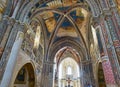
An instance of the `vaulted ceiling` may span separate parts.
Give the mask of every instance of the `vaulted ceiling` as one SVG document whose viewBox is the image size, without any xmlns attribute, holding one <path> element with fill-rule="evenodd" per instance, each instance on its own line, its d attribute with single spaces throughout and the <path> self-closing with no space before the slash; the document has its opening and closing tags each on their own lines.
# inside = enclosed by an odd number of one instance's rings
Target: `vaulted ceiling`
<svg viewBox="0 0 120 87">
<path fill-rule="evenodd" d="M 120 0 L 116 0 L 118 5 L 119 13 L 120 11 Z"/>
<path fill-rule="evenodd" d="M 28 15 L 29 20 L 39 20 L 45 25 L 43 26 L 41 25 L 46 33 L 47 41 L 45 44 L 47 44 L 47 49 L 48 55 L 49 57 L 49 51 L 50 53 L 52 49 L 57 49 L 55 48 L 54 48 L 54 44 L 58 42 L 61 43 L 65 41 L 68 42 L 69 39 L 73 40 L 73 44 L 75 42 L 79 44 L 78 46 L 82 46 L 84 50 L 86 49 L 87 50 L 89 43 L 89 37 L 88 39 L 89 34 L 89 30 L 90 26 L 89 27 L 91 14 L 89 7 L 86 2 L 80 2 L 77 0 L 61 0 L 63 1 L 57 0 L 53 0 L 55 1 L 52 1 L 41 4 L 39 2 L 34 5 L 36 6 L 32 7 L 32 8 Z M 77 62 L 80 61 L 80 60 L 76 58 L 76 54 L 72 50 L 68 50 L 64 53 L 59 52 L 61 53 L 59 55 L 63 56 L 66 55 L 67 53 L 67 56 L 71 53 L 74 57 Z M 76 48 L 71 48 L 74 49 L 78 49 Z M 34 25 L 36 24 L 33 24 L 30 26 Z M 62 45 L 61 48 L 59 49 L 62 49 Z M 62 55 L 63 53 L 64 55 Z"/>
<path fill-rule="evenodd" d="M 4 11 L 2 10 L 7 6 L 5 6 L 7 3 L 10 4 L 12 3 L 11 7 L 11 11 L 8 11 L 8 12 L 11 17 L 13 13 L 18 4 L 16 3 L 23 3 L 21 4 L 20 4 L 20 8 L 18 10 L 17 16 L 14 18 L 19 19 L 30 25 L 33 32 L 35 35 L 36 31 L 34 26 L 36 26 L 36 21 L 41 27 L 41 34 L 40 41 L 41 49 L 42 49 L 46 48 L 46 52 L 48 55 L 50 51 L 51 52 L 52 49 L 54 49 L 56 43 L 60 43 L 64 42 L 64 43 L 68 42 L 69 43 L 70 41 L 74 43 L 74 42 L 79 44 L 77 45 L 84 47 L 80 50 L 86 49 L 85 50 L 88 50 L 90 46 L 90 37 L 92 40 L 92 36 L 90 27 L 92 14 L 91 9 L 86 1 L 87 0 L 20 0 L 11 1 L 9 0 L 0 0 L 0 13 Z M 116 0 L 118 5 L 118 8 L 120 8 L 120 1 L 118 0 Z M 62 48 L 64 44 L 60 44 L 60 45 L 58 48 Z M 78 49 L 76 48 L 78 47 L 74 48 L 72 49 Z M 69 50 L 69 52 L 73 52 L 71 51 Z M 8 10 L 10 9 L 8 8 L 7 8 Z M 91 38 L 90 36 L 91 34 Z M 55 48 L 57 49 L 57 47 Z M 87 51 L 83 51 L 85 52 Z M 21 12 L 23 13 L 20 13 Z"/>
</svg>

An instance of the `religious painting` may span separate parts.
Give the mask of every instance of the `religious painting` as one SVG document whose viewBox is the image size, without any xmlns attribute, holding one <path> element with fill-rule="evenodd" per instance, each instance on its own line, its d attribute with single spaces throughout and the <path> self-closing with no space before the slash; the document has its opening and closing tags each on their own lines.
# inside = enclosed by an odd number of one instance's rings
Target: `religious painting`
<svg viewBox="0 0 120 87">
<path fill-rule="evenodd" d="M 58 37 L 69 36 L 73 37 L 77 37 L 78 36 L 76 32 L 74 27 L 73 26 L 71 27 L 65 27 L 67 28 L 60 27 L 57 34 Z"/>
<path fill-rule="evenodd" d="M 0 0 L 0 21 L 1 19 L 3 14 L 6 6 L 6 1 L 8 0 Z"/>
<path fill-rule="evenodd" d="M 69 6 L 73 4 L 77 3 L 77 0 L 62 0 L 63 4 L 63 6 Z"/>
<path fill-rule="evenodd" d="M 36 27 L 35 34 L 34 43 L 34 47 L 33 52 L 35 56 L 37 61 L 40 63 L 41 61 L 40 62 L 42 55 L 43 57 L 44 51 L 44 38 L 43 33 L 41 27 L 42 29 L 41 25 L 39 25 Z"/>
<path fill-rule="evenodd" d="M 48 32 L 50 33 L 54 30 L 56 23 L 55 16 L 54 18 L 54 13 L 49 11 L 50 12 L 43 12 L 40 16 L 44 19 Z"/>
<path fill-rule="evenodd" d="M 24 52 L 28 55 L 31 55 L 33 47 L 34 42 L 34 38 L 33 38 L 32 34 L 27 32 L 25 35 L 25 38 L 24 39 L 21 47 Z M 29 30 L 28 29 L 28 31 L 29 31 Z"/>
<path fill-rule="evenodd" d="M 60 16 L 61 15 L 53 12 L 47 11 L 49 12 L 43 12 L 43 14 L 39 15 L 44 19 L 45 23 L 48 33 L 54 32 L 53 31 L 55 28 L 58 20 Z"/>
<path fill-rule="evenodd" d="M 85 24 L 85 21 L 88 14 L 87 11 L 81 8 L 77 8 L 77 9 L 71 12 L 70 15 L 79 27 L 80 27 L 84 24 L 83 23 Z"/>
<path fill-rule="evenodd" d="M 40 38 L 41 34 L 40 36 L 41 32 L 41 26 L 37 26 L 35 34 L 34 45 L 34 49 L 36 49 L 37 50 L 39 46 L 40 42 Z"/>
<path fill-rule="evenodd" d="M 24 67 L 19 71 L 19 72 L 16 78 L 15 83 L 16 84 L 25 84 L 26 82 L 25 83 L 26 79 L 26 73 L 27 75 L 26 70 Z"/>
<path fill-rule="evenodd" d="M 58 37 L 69 36 L 73 37 L 77 37 L 78 35 L 73 25 L 68 19 L 69 18 L 65 18 L 58 31 L 57 34 Z"/>
<path fill-rule="evenodd" d="M 120 0 L 116 0 L 117 4 L 117 6 L 120 14 Z"/>
<path fill-rule="evenodd" d="M 50 17 L 52 18 L 49 18 L 46 20 L 45 21 L 47 28 L 50 33 L 54 30 L 56 25 L 56 21 L 54 17 Z"/>
</svg>

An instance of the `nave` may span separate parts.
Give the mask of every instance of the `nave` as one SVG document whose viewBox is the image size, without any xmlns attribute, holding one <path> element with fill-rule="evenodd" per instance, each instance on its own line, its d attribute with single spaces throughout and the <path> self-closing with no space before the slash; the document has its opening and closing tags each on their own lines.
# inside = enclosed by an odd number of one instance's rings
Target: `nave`
<svg viewBox="0 0 120 87">
<path fill-rule="evenodd" d="M 0 87 L 120 87 L 120 0 L 0 0 Z"/>
</svg>

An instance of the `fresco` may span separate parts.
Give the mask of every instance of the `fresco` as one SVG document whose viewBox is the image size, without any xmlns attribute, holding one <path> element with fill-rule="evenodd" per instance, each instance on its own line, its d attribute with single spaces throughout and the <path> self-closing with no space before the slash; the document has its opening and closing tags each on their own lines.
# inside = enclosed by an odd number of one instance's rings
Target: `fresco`
<svg viewBox="0 0 120 87">
<path fill-rule="evenodd" d="M 115 84 L 115 81 L 114 76 L 112 70 L 111 65 L 109 61 L 104 61 L 102 64 L 104 72 L 104 73 L 106 84 Z"/>
<path fill-rule="evenodd" d="M 116 0 L 119 12 L 120 14 L 120 0 Z"/>
<path fill-rule="evenodd" d="M 79 8 L 75 10 L 70 13 L 70 15 L 79 27 L 80 26 L 82 25 L 84 20 L 85 20 L 84 13 L 82 13 L 82 8 Z"/>
<path fill-rule="evenodd" d="M 74 27 L 68 27 L 70 26 L 66 27 L 60 27 L 57 34 L 58 37 L 66 36 L 77 37 L 78 36 L 76 32 Z"/>
<path fill-rule="evenodd" d="M 56 25 L 57 22 L 60 16 L 59 14 L 51 12 L 44 12 L 44 13 L 40 15 L 44 20 L 48 31 L 48 33 L 50 33 L 55 29 Z"/>
<path fill-rule="evenodd" d="M 19 72 L 16 78 L 15 83 L 15 84 L 19 83 L 24 84 L 27 82 L 25 82 L 26 78 L 26 72 L 25 68 L 22 68 Z"/>
</svg>

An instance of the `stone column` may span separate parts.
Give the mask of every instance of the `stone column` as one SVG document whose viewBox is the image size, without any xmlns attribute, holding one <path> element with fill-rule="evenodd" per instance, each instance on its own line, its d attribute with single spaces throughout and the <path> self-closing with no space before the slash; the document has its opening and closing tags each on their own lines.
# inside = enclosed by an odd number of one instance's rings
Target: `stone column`
<svg viewBox="0 0 120 87">
<path fill-rule="evenodd" d="M 9 24 L 8 25 L 10 18 L 7 16 L 6 15 L 3 19 L 3 20 L 0 21 L 0 44 L 2 40 L 5 32 Z M 12 26 L 11 24 L 10 26 Z"/>
<path fill-rule="evenodd" d="M 17 14 L 21 4 L 21 0 L 19 0 L 17 3 L 16 7 L 13 13 L 12 18 L 15 18 L 16 17 L 16 13 Z"/>
<path fill-rule="evenodd" d="M 18 30 L 19 31 L 23 31 L 24 27 L 23 25 L 22 25 L 18 22 L 17 21 L 11 29 L 11 31 L 8 37 L 6 44 L 4 48 L 4 50 L 1 57 L 0 66 L 0 82 L 2 78 L 6 67 L 7 63 L 9 59 L 9 56 L 11 52 L 12 48 L 16 38 Z"/>
<path fill-rule="evenodd" d="M 83 74 L 83 64 L 81 62 L 80 64 L 79 67 L 80 65 L 79 69 L 79 73 L 80 75 L 79 74 L 80 78 L 80 86 L 83 87 L 84 87 Z"/>
<path fill-rule="evenodd" d="M 2 79 L 0 87 L 10 87 L 11 81 L 12 79 L 15 66 L 17 59 L 17 55 L 18 57 L 19 50 L 22 44 L 24 34 L 23 33 L 19 31 L 17 35 L 16 39 L 13 45 L 9 58 L 5 71 L 3 77 L 3 79 Z"/>
<path fill-rule="evenodd" d="M 15 22 L 15 19 L 5 18 L 4 20 L 2 25 L 1 26 L 1 31 L 3 28 L 4 32 L 1 32 L 1 33 L 0 37 L 1 35 L 0 39 L 1 37 L 0 42 L 0 48 L 4 49 L 7 41 L 9 37 L 10 33 Z M 6 22 L 7 21 L 7 25 L 6 23 L 3 23 Z M 4 27 L 5 26 L 7 27 Z M 6 20 L 6 21 L 5 21 L 5 20 Z"/>
<path fill-rule="evenodd" d="M 105 18 L 102 14 L 102 17 L 100 17 L 100 21 L 99 22 L 101 23 L 97 23 L 99 21 L 97 20 L 96 20 L 96 24 L 94 24 L 98 26 L 95 26 L 96 30 L 96 33 L 98 40 L 99 43 L 98 44 L 100 52 L 100 56 L 102 61 L 103 70 L 105 78 L 105 82 L 107 87 L 112 87 L 110 86 L 114 87 L 117 87 L 114 75 L 114 70 L 116 66 L 114 65 L 119 63 L 115 62 L 116 61 L 116 57 L 115 54 L 116 54 L 113 48 L 114 48 L 110 33 L 109 28 L 111 29 L 112 28 L 113 30 L 113 25 L 112 27 L 110 26 L 114 24 L 109 25 L 106 23 Z M 114 35 L 112 36 L 115 36 L 114 38 L 114 39 L 116 38 L 116 35 Z M 112 67 L 113 65 L 114 67 L 114 68 Z M 110 60 L 112 59 L 113 61 Z M 114 62 L 113 64 L 111 63 Z M 113 32 L 111 33 L 113 34 Z"/>
<path fill-rule="evenodd" d="M 86 87 L 88 84 L 89 84 L 94 87 L 96 87 L 96 86 L 93 73 L 92 65 L 91 61 L 86 61 L 84 62 L 83 60 L 82 65 L 82 79 L 79 80 L 84 80 L 82 82 L 82 86 Z M 80 73 L 81 73 L 81 72 L 80 71 Z"/>
<path fill-rule="evenodd" d="M 109 87 L 111 85 L 117 87 L 117 85 L 120 85 L 119 79 L 120 77 L 119 64 L 118 59 L 120 58 L 119 55 L 120 51 L 118 50 L 120 50 L 119 45 L 120 47 L 119 43 L 120 44 L 117 33 L 116 34 L 115 26 L 112 19 L 110 15 L 108 16 L 104 16 L 106 17 L 101 18 L 100 23 L 101 21 L 100 25 L 101 25 L 100 33 L 101 31 L 102 42 L 104 46 L 104 50 L 103 55 L 101 55 L 102 60 L 104 60 L 104 58 L 106 58 L 109 60 L 101 64 L 105 67 L 102 68 L 105 70 L 104 75 L 105 73 L 106 83 L 108 86 Z M 104 68 L 107 66 L 109 66 L 108 68 Z M 111 74 L 111 77 L 109 77 L 109 74 Z M 108 71 L 108 72 L 106 71 L 107 69 Z"/>
<path fill-rule="evenodd" d="M 111 45 L 108 47 L 108 51 L 110 56 L 114 58 L 110 58 L 111 62 L 112 63 L 116 66 L 112 66 L 114 70 L 113 69 L 116 81 L 119 85 L 120 87 L 120 68 L 119 70 L 120 64 L 120 39 L 117 33 L 119 31 L 116 31 L 116 28 L 113 22 L 112 16 L 106 16 L 106 18 L 105 22 L 108 28 L 108 34 L 111 41 Z"/>
<path fill-rule="evenodd" d="M 13 28 L 16 24 L 15 25 L 16 21 L 16 20 L 12 18 L 7 17 L 9 16 L 4 16 L 2 21 L 0 21 L 0 48 L 4 48 L 8 39 L 11 32 Z"/>
<path fill-rule="evenodd" d="M 43 69 L 41 77 L 42 75 L 41 79 L 41 83 L 40 86 L 43 87 L 53 87 L 53 79 L 54 81 L 53 74 L 54 64 L 50 62 L 46 62 L 43 66 Z"/>
</svg>

